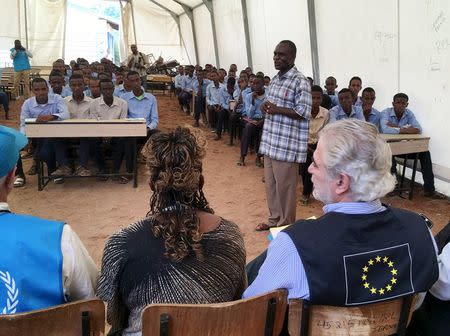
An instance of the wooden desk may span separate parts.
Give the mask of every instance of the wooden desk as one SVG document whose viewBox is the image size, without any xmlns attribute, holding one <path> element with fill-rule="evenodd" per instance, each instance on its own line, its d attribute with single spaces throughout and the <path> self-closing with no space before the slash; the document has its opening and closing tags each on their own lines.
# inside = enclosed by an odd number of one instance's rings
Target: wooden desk
<svg viewBox="0 0 450 336">
<path fill-rule="evenodd" d="M 36 122 L 36 119 L 25 119 L 25 129 L 27 137 L 40 139 L 45 138 L 77 138 L 124 137 L 133 138 L 133 173 L 131 174 L 133 178 L 133 187 L 137 188 L 137 149 L 136 138 L 147 136 L 146 119 L 128 119 L 106 120 L 84 119 L 71 119 L 58 121 L 44 122 Z M 48 183 L 53 178 L 43 175 L 43 163 L 38 159 L 37 163 L 38 183 L 38 190 L 41 191 Z M 128 174 L 97 174 L 92 177 L 123 175 Z M 78 176 L 67 176 L 70 177 L 80 177 Z"/>
<path fill-rule="evenodd" d="M 401 177 L 400 186 L 398 190 L 401 196 L 402 191 L 409 190 L 409 194 L 408 198 L 411 200 L 413 196 L 413 191 L 414 185 L 417 166 L 418 153 L 428 151 L 429 149 L 429 143 L 430 137 L 424 136 L 420 134 L 380 134 L 386 141 L 390 147 L 392 152 L 393 156 L 397 155 L 401 155 L 414 154 L 413 160 L 414 160 L 411 180 L 409 188 L 403 188 L 406 166 L 407 157 L 404 158 L 403 168 Z"/>
</svg>

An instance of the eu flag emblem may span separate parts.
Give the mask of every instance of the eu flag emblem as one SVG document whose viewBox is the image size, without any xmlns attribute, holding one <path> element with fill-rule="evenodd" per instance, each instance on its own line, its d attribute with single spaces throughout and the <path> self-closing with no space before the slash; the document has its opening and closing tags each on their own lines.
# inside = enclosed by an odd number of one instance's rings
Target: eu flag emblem
<svg viewBox="0 0 450 336">
<path fill-rule="evenodd" d="M 346 305 L 357 305 L 386 300 L 414 293 L 414 289 L 412 279 L 412 263 L 409 243 L 382 249 L 344 256 L 344 263 L 346 282 Z"/>
</svg>

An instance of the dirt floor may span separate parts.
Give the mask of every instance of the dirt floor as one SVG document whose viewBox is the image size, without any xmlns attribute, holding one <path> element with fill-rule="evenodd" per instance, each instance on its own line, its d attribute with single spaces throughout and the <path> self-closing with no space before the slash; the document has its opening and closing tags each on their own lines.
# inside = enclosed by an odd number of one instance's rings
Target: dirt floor
<svg viewBox="0 0 450 336">
<path fill-rule="evenodd" d="M 147 214 L 150 191 L 148 184 L 145 165 L 141 164 L 139 168 L 139 188 L 132 188 L 132 184 L 122 185 L 110 181 L 100 182 L 95 179 L 72 179 L 61 185 L 50 184 L 41 192 L 37 192 L 37 181 L 35 176 L 27 176 L 27 183 L 25 187 L 13 190 L 8 201 L 14 212 L 30 214 L 52 219 L 58 219 L 69 223 L 79 235 L 97 264 L 99 266 L 105 241 L 109 235 L 143 217 Z M 249 155 L 245 167 L 236 166 L 239 155 L 239 147 L 236 143 L 233 147 L 227 146 L 228 134 L 224 135 L 223 140 L 214 141 L 212 132 L 202 126 L 208 140 L 207 154 L 204 162 L 205 194 L 211 205 L 217 214 L 238 224 L 244 236 L 248 260 L 252 259 L 268 246 L 267 232 L 255 232 L 254 228 L 256 224 L 265 220 L 268 213 L 264 185 L 262 181 L 263 169 L 254 165 L 255 154 Z M 413 202 L 396 196 L 383 199 L 386 204 L 425 213 L 434 223 L 433 233 L 437 233 L 450 219 L 450 204 L 448 200 L 432 200 L 424 198 L 421 190 L 416 190 Z M 193 119 L 179 110 L 176 98 L 157 95 L 161 130 L 167 130 L 179 125 L 191 124 Z M 297 218 L 306 218 L 314 215 L 319 217 L 322 213 L 322 204 L 314 200 L 309 206 L 297 205 Z M 0 111 L 0 124 L 18 128 L 19 113 L 22 100 L 11 102 L 11 120 L 5 121 L 3 111 Z M 31 159 L 26 159 L 23 166 L 26 172 L 31 164 Z M 298 194 L 301 195 L 301 187 L 299 183 Z"/>
</svg>

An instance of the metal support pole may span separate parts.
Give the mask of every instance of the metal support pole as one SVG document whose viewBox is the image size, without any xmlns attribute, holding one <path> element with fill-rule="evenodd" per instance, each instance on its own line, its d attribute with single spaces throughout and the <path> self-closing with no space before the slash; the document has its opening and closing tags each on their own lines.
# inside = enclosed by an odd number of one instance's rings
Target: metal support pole
<svg viewBox="0 0 450 336">
<path fill-rule="evenodd" d="M 67 0 L 65 0 L 64 3 L 64 27 L 63 34 L 62 51 L 62 58 L 64 61 L 65 57 L 65 42 L 66 38 L 67 20 L 67 11 L 68 7 L 67 4 Z"/>
<path fill-rule="evenodd" d="M 134 9 L 133 2 L 134 1 L 130 0 L 131 12 L 133 26 L 134 38 L 134 44 L 137 45 L 137 41 L 136 28 L 135 20 Z M 129 47 L 130 46 L 127 46 L 127 50 Z"/>
<path fill-rule="evenodd" d="M 205 5 L 209 11 L 210 13 L 211 22 L 213 38 L 214 47 L 214 51 L 216 60 L 216 67 L 218 68 L 220 67 L 220 63 L 218 50 L 217 37 L 215 24 L 213 4 L 211 0 L 202 0 Z"/>
<path fill-rule="evenodd" d="M 243 18 L 243 22 L 244 28 L 246 47 L 247 57 L 247 65 L 251 68 L 253 68 L 252 61 L 252 55 L 250 39 L 249 29 L 247 11 L 246 0 L 241 0 L 241 6 Z"/>
<path fill-rule="evenodd" d="M 25 33 L 26 47 L 27 51 L 29 47 L 28 36 L 28 28 L 27 11 L 27 2 L 28 1 L 24 0 L 24 8 L 25 26 Z"/>
<path fill-rule="evenodd" d="M 318 48 L 317 39 L 316 20 L 315 11 L 315 0 L 307 0 L 308 9 L 309 25 L 310 39 L 310 43 L 312 63 L 313 76 L 315 83 L 320 83 L 319 62 Z"/>
<path fill-rule="evenodd" d="M 198 48 L 197 37 L 196 32 L 194 19 L 193 12 L 192 8 L 176 0 L 172 0 L 181 6 L 186 14 L 190 20 L 191 24 L 191 29 L 193 34 L 194 42 L 194 47 L 196 64 L 199 64 Z"/>
</svg>

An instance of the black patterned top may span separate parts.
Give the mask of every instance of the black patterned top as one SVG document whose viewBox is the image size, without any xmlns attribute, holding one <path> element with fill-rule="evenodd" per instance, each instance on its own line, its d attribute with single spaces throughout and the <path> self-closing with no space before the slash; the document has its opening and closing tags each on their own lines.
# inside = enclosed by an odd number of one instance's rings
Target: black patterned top
<svg viewBox="0 0 450 336">
<path fill-rule="evenodd" d="M 98 297 L 107 302 L 107 320 L 112 326 L 109 335 L 141 335 L 141 314 L 144 307 L 152 303 L 201 304 L 224 302 L 240 299 L 247 284 L 245 269 L 246 256 L 243 238 L 238 226 L 232 222 L 221 219 L 220 223 L 215 230 L 204 233 L 201 241 L 202 245 L 204 261 L 198 260 L 193 252 L 180 262 L 174 262 L 165 256 L 164 238 L 155 238 L 151 230 L 153 218 L 146 218 L 116 233 L 109 238 L 105 246 L 97 292 Z"/>
</svg>

